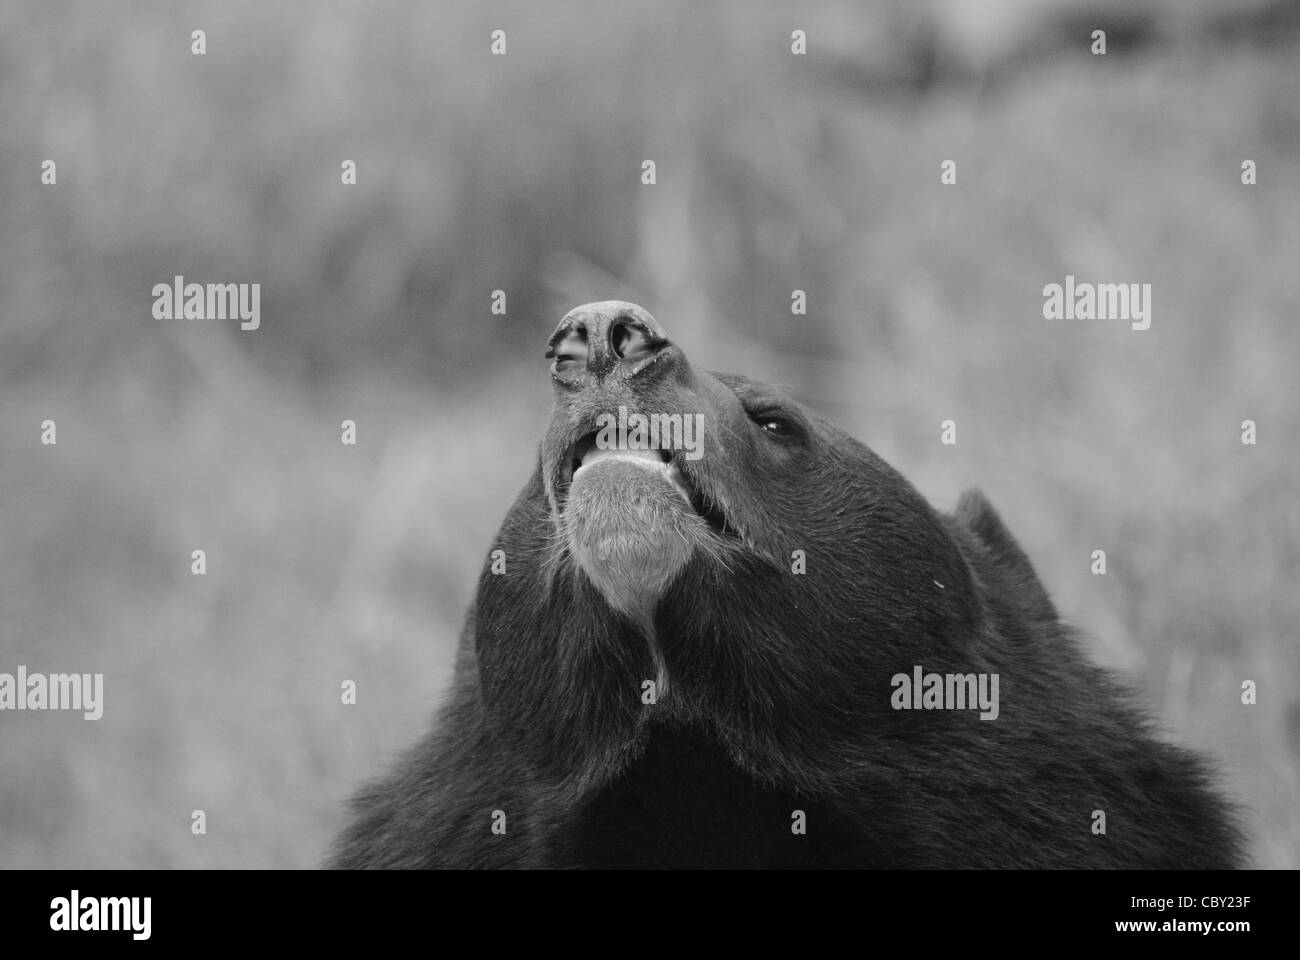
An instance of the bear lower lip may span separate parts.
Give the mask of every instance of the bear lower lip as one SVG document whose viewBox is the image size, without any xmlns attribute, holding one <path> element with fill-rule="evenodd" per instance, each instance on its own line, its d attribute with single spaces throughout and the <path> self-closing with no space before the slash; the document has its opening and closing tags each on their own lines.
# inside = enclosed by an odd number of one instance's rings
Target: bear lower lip
<svg viewBox="0 0 1300 960">
<path fill-rule="evenodd" d="M 572 482 L 578 482 L 580 477 L 589 477 L 593 471 L 606 469 L 615 464 L 627 464 L 656 475 L 674 488 L 685 503 L 693 508 L 691 492 L 676 465 L 666 462 L 653 452 L 615 450 L 605 451 L 592 450 L 581 462 L 573 474 Z"/>
<path fill-rule="evenodd" d="M 658 450 L 600 449 L 595 446 L 595 433 L 583 437 L 569 447 L 562 458 L 557 484 L 557 498 L 560 515 L 565 513 L 571 485 L 581 471 L 585 479 L 596 479 L 587 472 L 602 464 L 631 464 L 636 468 L 652 470 L 673 486 L 692 511 L 701 517 L 714 532 L 721 536 L 734 536 L 734 531 L 730 528 L 722 511 L 714 499 L 706 495 L 702 489 L 669 452 Z"/>
</svg>

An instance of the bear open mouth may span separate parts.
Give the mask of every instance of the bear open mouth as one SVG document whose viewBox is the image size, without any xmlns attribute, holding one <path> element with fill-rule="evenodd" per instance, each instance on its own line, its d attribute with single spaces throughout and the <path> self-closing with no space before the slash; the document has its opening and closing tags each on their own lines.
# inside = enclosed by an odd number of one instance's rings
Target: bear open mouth
<svg viewBox="0 0 1300 960">
<path fill-rule="evenodd" d="M 673 486 L 694 511 L 713 529 L 720 534 L 729 533 L 724 514 L 713 499 L 704 493 L 673 450 L 601 449 L 596 444 L 596 432 L 584 436 L 569 448 L 562 460 L 557 493 L 561 513 L 567 500 L 567 494 L 574 477 L 584 466 L 589 467 L 602 459 L 619 459 L 638 464 L 659 472 L 665 481 Z"/>
</svg>

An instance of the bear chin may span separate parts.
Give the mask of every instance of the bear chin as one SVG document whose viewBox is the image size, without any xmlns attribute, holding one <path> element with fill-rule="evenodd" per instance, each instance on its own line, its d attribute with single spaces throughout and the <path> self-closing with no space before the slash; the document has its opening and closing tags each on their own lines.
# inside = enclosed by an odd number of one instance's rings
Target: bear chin
<svg viewBox="0 0 1300 960">
<path fill-rule="evenodd" d="M 573 476 L 562 516 L 564 534 L 574 559 L 612 608 L 649 630 L 657 603 L 709 533 L 707 524 L 693 509 L 665 463 L 632 457 L 608 457 L 580 468 Z"/>
</svg>

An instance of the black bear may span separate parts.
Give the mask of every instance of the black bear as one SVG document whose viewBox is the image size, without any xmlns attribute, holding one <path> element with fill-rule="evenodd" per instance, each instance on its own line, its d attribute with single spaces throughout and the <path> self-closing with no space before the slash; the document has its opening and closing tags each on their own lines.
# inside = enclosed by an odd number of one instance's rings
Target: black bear
<svg viewBox="0 0 1300 960">
<path fill-rule="evenodd" d="M 965 493 L 952 517 L 937 513 L 905 479 L 861 444 L 771 387 L 740 377 L 694 371 L 654 318 L 634 304 L 612 301 L 581 306 L 564 317 L 549 343 L 556 402 L 533 475 L 506 517 L 484 569 L 462 638 L 453 693 L 435 728 L 388 778 L 362 791 L 331 859 L 338 867 L 1085 867 L 1220 868 L 1238 865 L 1239 840 L 1232 816 L 1198 757 L 1153 738 L 1145 719 L 1111 677 L 1085 660 L 1017 543 L 979 492 Z"/>
</svg>

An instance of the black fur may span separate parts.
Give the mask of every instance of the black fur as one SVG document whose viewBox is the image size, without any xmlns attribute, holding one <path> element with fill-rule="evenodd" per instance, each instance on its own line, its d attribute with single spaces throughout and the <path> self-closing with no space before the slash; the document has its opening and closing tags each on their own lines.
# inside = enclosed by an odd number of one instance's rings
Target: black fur
<svg viewBox="0 0 1300 960">
<path fill-rule="evenodd" d="M 742 378 L 695 373 L 648 314 L 616 302 L 575 310 L 556 336 L 582 329 L 589 356 L 556 360 L 556 410 L 535 470 L 492 545 L 508 557 L 505 575 L 485 569 L 462 638 L 454 690 L 434 729 L 387 778 L 362 792 L 331 860 L 339 867 L 637 867 L 646 866 L 1085 867 L 1218 868 L 1238 865 L 1238 835 L 1200 759 L 1152 737 L 1147 721 L 1109 675 L 1085 661 L 1019 546 L 979 492 L 967 492 L 950 518 L 936 513 L 902 477 L 865 447 L 771 388 Z M 620 403 L 632 409 L 705 413 L 704 457 L 678 466 L 722 519 L 721 531 L 666 500 L 628 505 L 629 523 L 668 516 L 695 547 L 645 622 L 614 610 L 575 560 L 560 523 L 566 497 L 565 451 Z M 918 666 L 937 673 L 998 673 L 1001 715 L 982 721 L 975 710 L 894 710 L 890 678 Z M 610 324 L 636 324 L 650 346 L 625 358 Z M 658 678 L 668 681 L 657 704 L 642 703 L 642 682 Z M 807 573 L 791 573 L 793 550 L 806 551 Z M 795 810 L 806 815 L 807 835 L 791 833 Z M 1105 811 L 1106 834 L 1092 833 L 1094 810 Z M 507 816 L 504 836 L 490 829 L 497 810 Z"/>
</svg>

